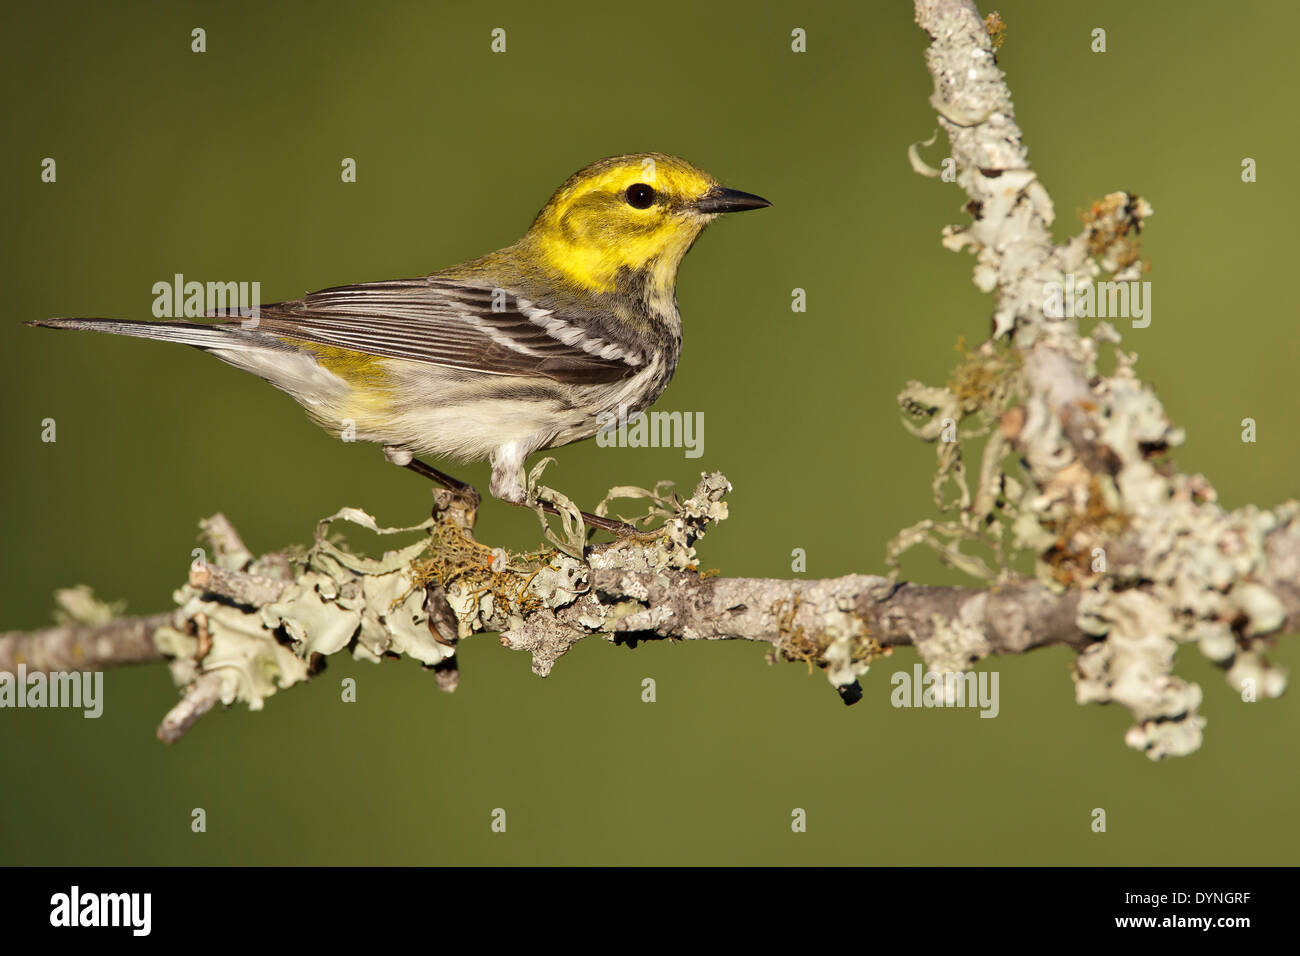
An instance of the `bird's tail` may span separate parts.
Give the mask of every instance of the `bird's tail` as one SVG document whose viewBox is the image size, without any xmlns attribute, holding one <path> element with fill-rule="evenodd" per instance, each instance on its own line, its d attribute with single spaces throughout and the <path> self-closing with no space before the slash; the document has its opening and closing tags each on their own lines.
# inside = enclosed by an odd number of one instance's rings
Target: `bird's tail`
<svg viewBox="0 0 1300 956">
<path fill-rule="evenodd" d="M 131 321 L 102 318 L 56 318 L 24 322 L 29 326 L 96 331 L 186 344 L 204 349 L 240 350 L 247 349 L 265 349 L 268 344 L 263 335 L 246 330 L 235 324 L 209 324 L 178 321 Z"/>
</svg>

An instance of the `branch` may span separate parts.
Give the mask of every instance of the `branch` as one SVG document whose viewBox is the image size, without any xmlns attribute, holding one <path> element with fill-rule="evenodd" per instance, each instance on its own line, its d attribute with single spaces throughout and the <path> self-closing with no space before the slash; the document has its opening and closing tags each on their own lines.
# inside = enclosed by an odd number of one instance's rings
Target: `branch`
<svg viewBox="0 0 1300 956">
<path fill-rule="evenodd" d="M 769 659 L 800 661 L 822 669 L 847 703 L 861 697 L 857 678 L 894 647 L 912 645 L 933 673 L 960 672 L 987 655 L 1020 654 L 1044 646 L 1092 647 L 1099 639 L 1078 627 L 1078 592 L 1058 593 L 1034 581 L 997 589 L 894 584 L 884 576 L 852 575 L 819 581 L 709 577 L 696 570 L 694 543 L 727 515 L 725 478 L 706 475 L 686 502 L 655 495 L 656 507 L 676 509 L 657 532 L 590 548 L 581 562 L 554 548 L 521 556 L 482 545 L 472 537 L 474 513 L 446 492 L 438 492 L 432 519 L 411 529 L 381 529 L 364 512 L 348 509 L 320 523 L 314 545 L 295 558 L 281 551 L 253 560 L 246 550 L 222 550 L 211 536 L 213 526 L 234 531 L 221 515 L 202 524 L 219 557 L 245 561 L 243 570 L 196 565 L 178 595 L 180 609 L 174 613 L 69 625 L 31 633 L 0 635 L 0 664 L 49 671 L 121 665 L 167 658 L 184 697 L 157 729 L 160 740 L 176 741 L 218 702 L 244 701 L 256 709 L 277 690 L 307 680 L 322 668 L 323 656 L 347 648 L 356 657 L 376 661 L 401 652 L 419 658 L 448 691 L 456 684 L 455 650 L 461 640 L 475 633 L 499 631 L 502 645 L 531 653 L 534 671 L 543 676 L 580 640 L 594 636 L 633 646 L 644 640 L 742 640 L 770 644 Z M 1294 583 L 1300 562 L 1300 522 L 1290 522 L 1269 536 L 1268 545 L 1290 624 L 1300 623 L 1300 590 Z M 415 542 L 375 560 L 351 551 L 332 529 L 342 520 L 384 535 L 416 534 Z M 63 592 L 79 596 L 82 618 L 105 615 L 80 592 Z"/>
<path fill-rule="evenodd" d="M 68 622 L 59 626 L 23 633 L 0 634 L 0 672 L 14 673 L 21 666 L 32 672 L 47 672 L 94 670 L 127 664 L 162 661 L 164 656 L 154 643 L 153 636 L 160 627 L 171 624 L 175 618 L 171 612 L 143 617 L 127 618 L 91 623 Z"/>
<path fill-rule="evenodd" d="M 1078 320 L 1099 314 L 1092 305 L 1143 292 L 1140 233 L 1152 207 L 1137 195 L 1114 192 L 1091 207 L 1082 233 L 1057 246 L 1052 239 L 1053 203 L 1031 167 L 988 30 L 970 0 L 915 0 L 917 22 L 933 39 L 925 57 L 936 87 L 931 100 L 948 139 L 973 222 L 944 230 L 944 245 L 976 255 L 975 284 L 995 296 L 992 334 L 941 389 L 912 382 L 899 398 L 916 434 L 939 445 L 936 503 L 956 516 L 948 522 L 925 521 L 903 531 L 890 551 L 894 557 L 915 543 L 927 543 L 956 566 L 998 581 L 1010 579 L 1005 550 L 1036 552 L 1035 576 L 1046 585 L 1079 592 L 1076 620 L 1081 629 L 1102 639 L 1084 648 L 1074 669 L 1078 701 L 1120 701 L 1136 716 L 1126 742 L 1154 758 L 1189 753 L 1199 746 L 1205 720 L 1197 713 L 1202 691 L 1171 673 L 1177 646 L 1190 642 L 1226 670 L 1229 682 L 1248 700 L 1281 694 L 1286 676 L 1263 656 L 1271 635 L 1295 626 L 1294 501 L 1269 511 L 1248 507 L 1225 513 L 1207 478 L 1179 473 L 1167 453 L 1184 441 L 1153 392 L 1133 373 L 1136 356 L 1117 350 L 1120 334 L 1109 322 L 1097 321 L 1088 336 L 1081 335 Z M 971 492 L 963 465 L 963 446 L 987 433 L 977 488 Z M 1111 349 L 1117 369 L 1110 377 L 1099 374 L 1098 355 Z M 996 571 L 968 551 L 976 544 L 992 550 Z M 959 494 L 955 504 L 943 496 L 954 486 Z M 1133 327 L 1150 325 L 1149 310 Z"/>
</svg>

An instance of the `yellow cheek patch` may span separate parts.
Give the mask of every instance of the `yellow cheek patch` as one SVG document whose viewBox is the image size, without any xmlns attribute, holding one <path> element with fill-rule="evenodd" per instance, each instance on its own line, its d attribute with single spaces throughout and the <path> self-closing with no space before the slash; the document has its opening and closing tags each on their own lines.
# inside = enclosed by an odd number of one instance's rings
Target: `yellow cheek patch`
<svg viewBox="0 0 1300 956">
<path fill-rule="evenodd" d="M 665 154 L 649 153 L 622 156 L 600 161 L 580 171 L 563 184 L 537 218 L 524 242 L 532 246 L 546 265 L 570 281 L 594 293 L 614 291 L 614 280 L 620 270 L 663 269 L 669 285 L 679 262 L 703 228 L 705 220 L 682 210 L 717 185 L 713 178 L 683 160 Z M 640 182 L 651 186 L 665 199 L 644 210 L 636 209 L 623 201 L 627 188 Z"/>
<path fill-rule="evenodd" d="M 615 278 L 621 269 L 640 270 L 653 262 L 656 273 L 662 271 L 669 285 L 679 263 L 700 230 L 693 225 L 669 222 L 652 232 L 612 238 L 605 242 L 569 242 L 557 235 L 539 237 L 538 249 L 547 265 L 571 281 L 593 293 L 610 292 L 615 289 Z"/>
</svg>

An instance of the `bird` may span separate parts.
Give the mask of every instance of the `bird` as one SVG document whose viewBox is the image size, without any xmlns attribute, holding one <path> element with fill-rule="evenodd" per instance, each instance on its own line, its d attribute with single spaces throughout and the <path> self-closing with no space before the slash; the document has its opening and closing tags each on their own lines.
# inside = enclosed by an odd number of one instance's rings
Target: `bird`
<svg viewBox="0 0 1300 956">
<path fill-rule="evenodd" d="M 381 444 L 388 459 L 479 503 L 478 491 L 415 456 L 491 462 L 490 494 L 511 504 L 557 510 L 531 493 L 524 468 L 530 454 L 592 437 L 612 420 L 631 420 L 659 398 L 675 371 L 683 342 L 675 287 L 679 265 L 706 226 L 723 214 L 769 207 L 768 199 L 721 185 L 714 177 L 677 156 L 648 151 L 614 156 L 591 163 L 568 178 L 543 206 L 522 238 L 508 247 L 424 276 L 339 286 L 253 309 L 208 312 L 209 321 L 54 318 L 30 321 L 25 325 L 97 331 L 191 345 L 267 381 L 300 402 L 312 420 L 338 437 Z M 630 529 L 624 523 L 582 512 L 585 523 L 623 535 Z"/>
</svg>

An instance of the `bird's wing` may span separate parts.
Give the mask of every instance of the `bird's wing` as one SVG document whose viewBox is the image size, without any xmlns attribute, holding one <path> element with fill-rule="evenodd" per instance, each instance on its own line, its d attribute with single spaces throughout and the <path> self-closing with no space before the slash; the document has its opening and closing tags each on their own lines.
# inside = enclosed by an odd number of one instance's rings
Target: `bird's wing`
<svg viewBox="0 0 1300 956">
<path fill-rule="evenodd" d="M 260 307 L 258 330 L 274 336 L 382 356 L 412 360 L 478 373 L 544 377 L 570 384 L 609 383 L 632 375 L 645 366 L 645 355 L 593 332 L 579 316 L 541 307 L 506 290 L 480 284 L 430 277 L 342 286 L 312 293 L 299 300 Z"/>
</svg>

